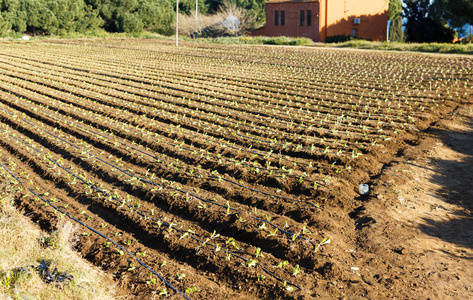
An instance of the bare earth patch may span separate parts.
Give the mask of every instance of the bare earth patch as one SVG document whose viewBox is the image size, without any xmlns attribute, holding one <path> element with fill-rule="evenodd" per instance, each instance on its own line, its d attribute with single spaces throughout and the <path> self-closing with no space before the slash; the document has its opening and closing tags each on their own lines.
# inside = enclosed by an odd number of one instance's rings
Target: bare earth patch
<svg viewBox="0 0 473 300">
<path fill-rule="evenodd" d="M 472 283 L 473 279 L 473 219 L 471 215 L 473 203 L 473 125 L 473 111 L 471 105 L 455 109 L 453 116 L 437 121 L 419 140 L 419 144 L 405 149 L 403 157 L 389 165 L 374 182 L 373 196 L 364 207 L 363 217 L 373 219 L 372 224 L 362 229 L 362 246 L 371 249 L 377 255 L 371 259 L 381 264 L 385 264 L 386 274 L 375 275 L 374 279 L 385 285 L 386 289 L 391 290 L 394 297 L 402 290 L 412 288 L 412 299 L 468 299 L 473 293 Z"/>
</svg>

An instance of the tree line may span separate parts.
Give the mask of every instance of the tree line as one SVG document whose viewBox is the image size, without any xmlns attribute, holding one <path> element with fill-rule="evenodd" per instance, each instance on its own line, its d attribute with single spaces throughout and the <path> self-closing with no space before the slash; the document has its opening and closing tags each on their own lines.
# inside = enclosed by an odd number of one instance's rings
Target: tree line
<svg viewBox="0 0 473 300">
<path fill-rule="evenodd" d="M 140 32 L 144 30 L 164 34 L 169 34 L 175 19 L 176 0 L 171 0 L 0 0 L 0 36 L 10 31 L 21 33 L 28 33 L 38 35 L 62 34 L 75 32 L 80 33 L 85 33 L 103 29 L 109 32 Z M 231 0 L 232 3 L 250 11 L 254 18 L 255 22 L 263 22 L 265 15 L 264 10 L 265 0 Z M 200 13 L 207 14 L 217 11 L 224 2 L 220 0 L 201 0 L 198 4 Z M 179 7 L 180 12 L 188 14 L 195 8 L 196 0 L 180 0 Z"/>
<path fill-rule="evenodd" d="M 19 33 L 28 33 L 36 35 L 59 35 L 69 33 L 87 33 L 101 29 L 111 32 L 136 32 L 147 31 L 170 35 L 175 19 L 176 0 L 0 0 L 0 37 L 11 31 Z M 398 41 L 429 42 L 451 42 L 456 34 L 455 28 L 468 24 L 473 24 L 473 0 L 403 0 L 390 0 L 388 16 L 391 21 L 390 40 Z M 198 4 L 199 13 L 204 14 L 215 13 L 225 3 L 230 3 L 241 7 L 251 13 L 254 27 L 264 24 L 265 18 L 265 0 L 201 0 Z M 179 0 L 179 9 L 181 13 L 188 14 L 195 9 L 196 0 Z M 408 22 L 403 24 L 403 19 Z"/>
<path fill-rule="evenodd" d="M 454 28 L 460 28 L 467 24 L 473 25 L 473 0 L 404 0 L 403 3 L 399 0 L 391 0 L 390 3 L 388 17 L 391 22 L 391 27 L 390 40 L 397 41 L 419 42 L 423 43 L 434 42 L 452 42 L 459 32 Z M 404 32 L 402 30 L 402 25 L 406 26 Z M 403 25 L 403 17 L 406 21 Z"/>
</svg>

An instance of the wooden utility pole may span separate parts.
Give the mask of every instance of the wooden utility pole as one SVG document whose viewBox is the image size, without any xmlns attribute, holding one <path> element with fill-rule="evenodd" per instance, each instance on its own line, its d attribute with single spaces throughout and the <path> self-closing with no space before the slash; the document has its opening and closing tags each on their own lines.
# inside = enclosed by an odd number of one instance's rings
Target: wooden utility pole
<svg viewBox="0 0 473 300">
<path fill-rule="evenodd" d="M 179 24 L 178 20 L 179 16 L 179 0 L 176 0 L 176 37 L 175 44 L 177 48 L 178 46 L 178 28 Z"/>
</svg>

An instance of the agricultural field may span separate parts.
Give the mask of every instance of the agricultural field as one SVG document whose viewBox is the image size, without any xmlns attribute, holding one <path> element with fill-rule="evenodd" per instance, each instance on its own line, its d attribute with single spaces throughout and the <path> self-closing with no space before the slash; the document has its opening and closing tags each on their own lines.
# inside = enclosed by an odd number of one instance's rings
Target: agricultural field
<svg viewBox="0 0 473 300">
<path fill-rule="evenodd" d="M 16 204 L 45 229 L 53 230 L 60 218 L 70 218 L 81 226 L 76 249 L 87 259 L 109 272 L 129 295 L 136 298 L 203 299 L 302 299 L 415 298 L 423 284 L 410 286 L 404 281 L 387 279 L 412 277 L 412 266 L 397 268 L 386 258 L 375 256 L 376 240 L 367 241 L 362 232 L 377 220 L 363 214 L 363 204 L 373 197 L 360 195 L 358 185 L 365 183 L 371 186 L 393 160 L 400 158 L 406 148 L 418 143 L 421 132 L 452 112 L 460 105 L 471 102 L 473 59 L 468 57 L 281 47 L 211 45 L 185 42 L 178 49 L 169 41 L 155 40 L 85 39 L 0 43 L 0 179 L 16 187 Z M 395 254 L 403 250 L 393 244 Z"/>
</svg>

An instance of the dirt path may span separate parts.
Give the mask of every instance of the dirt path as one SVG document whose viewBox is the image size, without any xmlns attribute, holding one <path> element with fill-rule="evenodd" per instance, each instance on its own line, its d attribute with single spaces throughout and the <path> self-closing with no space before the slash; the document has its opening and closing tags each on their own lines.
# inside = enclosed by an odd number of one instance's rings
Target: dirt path
<svg viewBox="0 0 473 300">
<path fill-rule="evenodd" d="M 472 105 L 456 109 L 453 115 L 434 124 L 421 138 L 418 145 L 407 148 L 400 159 L 387 166 L 382 174 L 374 181 L 372 197 L 360 210 L 358 218 L 367 224 L 361 230 L 360 246 L 375 255 L 371 258 L 364 254 L 365 269 L 375 266 L 378 271 L 385 269 L 385 274 L 370 274 L 361 268 L 360 273 L 391 290 L 394 299 L 402 290 L 412 288 L 412 299 L 471 299 L 473 294 L 473 219 L 471 214 L 473 206 L 473 114 Z"/>
</svg>

